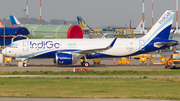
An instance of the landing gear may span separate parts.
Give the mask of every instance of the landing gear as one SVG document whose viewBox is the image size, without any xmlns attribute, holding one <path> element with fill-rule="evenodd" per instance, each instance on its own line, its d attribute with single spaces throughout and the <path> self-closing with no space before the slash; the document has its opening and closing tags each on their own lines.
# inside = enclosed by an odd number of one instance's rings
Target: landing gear
<svg viewBox="0 0 180 101">
<path fill-rule="evenodd" d="M 89 67 L 89 63 L 87 62 L 82 62 L 81 65 L 87 67 Z"/>
<path fill-rule="evenodd" d="M 89 67 L 89 63 L 87 62 L 85 62 L 84 66 L 87 67 Z"/>
<path fill-rule="evenodd" d="M 17 60 L 18 64 L 18 67 L 27 67 L 28 61 L 28 59 L 24 58 L 20 59 L 22 60 Z"/>
<path fill-rule="evenodd" d="M 23 66 L 26 67 L 27 67 L 28 59 L 26 59 L 25 61 L 24 59 Z"/>
<path fill-rule="evenodd" d="M 87 61 L 86 57 L 83 56 L 81 59 L 81 65 L 87 67 L 89 67 L 89 63 Z"/>
<path fill-rule="evenodd" d="M 23 66 L 26 67 L 27 67 L 27 63 L 23 63 Z"/>
</svg>

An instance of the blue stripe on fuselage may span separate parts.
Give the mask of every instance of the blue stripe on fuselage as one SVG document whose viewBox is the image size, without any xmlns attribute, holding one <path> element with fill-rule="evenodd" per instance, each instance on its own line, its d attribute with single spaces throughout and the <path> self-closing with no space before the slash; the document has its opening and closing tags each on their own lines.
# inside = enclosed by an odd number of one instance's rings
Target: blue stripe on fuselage
<svg viewBox="0 0 180 101">
<path fill-rule="evenodd" d="M 47 52 L 43 54 L 37 55 L 36 55 L 32 58 L 55 58 L 55 54 L 58 53 L 68 52 L 81 51 L 79 50 L 54 50 L 56 51 Z"/>
</svg>

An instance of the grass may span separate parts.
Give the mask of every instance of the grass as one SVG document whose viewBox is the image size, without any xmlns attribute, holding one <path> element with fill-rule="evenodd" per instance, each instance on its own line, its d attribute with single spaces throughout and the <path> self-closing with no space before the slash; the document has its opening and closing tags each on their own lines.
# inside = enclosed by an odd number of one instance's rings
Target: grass
<svg viewBox="0 0 180 101">
<path fill-rule="evenodd" d="M 0 75 L 180 75 L 180 70 L 163 71 L 136 71 L 130 70 L 124 71 L 120 70 L 120 71 L 115 70 L 111 71 L 108 70 L 104 71 L 98 71 L 90 70 L 92 71 L 81 72 L 65 71 L 0 71 Z"/>
<path fill-rule="evenodd" d="M 180 100 L 180 89 L 179 85 L 180 83 L 180 79 L 176 78 L 157 78 L 151 79 L 146 77 L 142 78 L 68 78 L 70 77 L 62 78 L 23 78 L 17 77 L 19 78 L 15 78 L 9 77 L 11 78 L 0 78 L 0 96 L 5 97 L 66 97 L 71 98 L 69 97 L 94 98 L 128 98 L 149 99 L 159 99 L 176 100 Z"/>
</svg>

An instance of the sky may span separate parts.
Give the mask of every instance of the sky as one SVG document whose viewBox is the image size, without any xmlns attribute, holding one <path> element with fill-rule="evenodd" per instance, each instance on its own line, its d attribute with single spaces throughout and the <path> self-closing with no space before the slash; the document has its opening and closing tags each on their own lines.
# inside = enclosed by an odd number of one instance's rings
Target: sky
<svg viewBox="0 0 180 101">
<path fill-rule="evenodd" d="M 142 1 L 144 0 L 41 0 L 42 4 L 41 13 L 42 11 L 42 19 L 49 21 L 52 19 L 62 19 L 70 21 L 75 21 L 77 20 L 76 16 L 81 16 L 90 27 L 95 27 L 111 26 L 111 25 L 119 27 L 128 27 L 131 19 L 132 25 L 130 26 L 134 27 L 138 26 L 138 25 L 142 19 Z M 24 14 L 23 8 L 24 9 L 26 9 L 26 0 L 1 0 L 0 3 L 0 19 L 7 18 L 9 18 L 9 15 L 14 15 L 18 18 L 26 16 Z M 153 0 L 154 2 L 154 24 L 166 10 L 176 10 L 176 0 Z M 39 12 L 40 0 L 28 0 L 29 7 L 28 10 L 29 18 L 33 17 L 39 19 Z M 145 18 L 146 22 L 145 27 L 151 27 L 152 25 L 152 0 L 145 0 Z M 175 20 L 172 25 L 175 26 Z M 177 4 L 180 5 L 180 2 Z M 179 12 L 179 16 L 180 18 L 180 14 Z"/>
</svg>

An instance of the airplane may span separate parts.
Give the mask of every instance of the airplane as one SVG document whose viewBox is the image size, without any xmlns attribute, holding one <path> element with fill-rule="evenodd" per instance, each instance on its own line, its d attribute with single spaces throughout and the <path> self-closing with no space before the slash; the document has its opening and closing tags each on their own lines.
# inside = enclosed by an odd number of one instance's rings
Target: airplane
<svg viewBox="0 0 180 101">
<path fill-rule="evenodd" d="M 12 15 L 8 16 L 10 17 L 10 19 L 12 26 L 10 27 L 17 27 L 22 24 L 17 20 L 18 19 L 14 16 Z"/>
<path fill-rule="evenodd" d="M 92 28 L 88 26 L 86 22 L 79 16 L 77 16 L 77 20 L 78 24 L 81 28 L 85 30 L 86 29 L 90 29 L 91 31 Z"/>
<path fill-rule="evenodd" d="M 145 28 L 144 27 L 146 21 L 144 21 L 144 25 L 142 20 L 136 28 L 137 30 L 141 30 Z"/>
<path fill-rule="evenodd" d="M 0 20 L 0 27 L 5 27 L 2 23 Z"/>
<path fill-rule="evenodd" d="M 135 28 L 137 29 L 133 29 L 133 33 L 140 34 L 142 34 L 144 30 L 144 34 L 148 33 L 147 32 L 147 29 L 144 29 L 146 20 L 143 25 L 143 21 L 141 21 L 137 27 Z"/>
<path fill-rule="evenodd" d="M 175 13 L 175 11 L 169 10 L 167 10 L 160 18 L 147 34 L 140 38 L 131 39 L 133 38 L 125 39 L 118 38 L 98 39 L 28 39 L 16 41 L 10 44 L 9 46 L 2 50 L 2 52 L 5 56 L 14 57 L 20 60 L 31 58 L 53 58 L 55 59 L 55 63 L 59 65 L 66 65 L 75 64 L 78 60 L 83 59 L 83 61 L 82 66 L 89 67 L 89 63 L 85 60 L 88 59 L 99 58 L 120 57 L 124 57 L 129 56 L 146 53 L 166 48 L 172 46 L 178 45 L 178 41 L 174 40 L 168 40 Z"/>
</svg>

